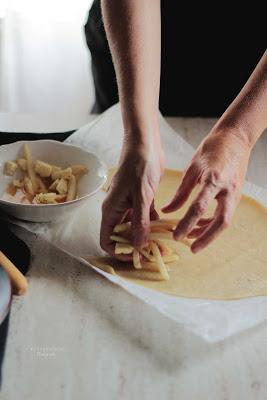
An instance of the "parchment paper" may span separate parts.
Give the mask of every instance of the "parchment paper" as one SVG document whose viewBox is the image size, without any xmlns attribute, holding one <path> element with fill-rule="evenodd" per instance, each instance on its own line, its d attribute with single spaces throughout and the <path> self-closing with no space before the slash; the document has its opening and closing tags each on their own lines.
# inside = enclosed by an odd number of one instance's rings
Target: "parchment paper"
<svg viewBox="0 0 267 400">
<path fill-rule="evenodd" d="M 216 342 L 261 323 L 267 319 L 267 296 L 231 301 L 222 301 L 179 298 L 164 294 L 136 285 L 117 276 L 113 276 L 94 268 L 97 272 L 140 299 L 154 307 L 159 311 L 199 336 L 210 342 Z M 13 220 L 12 222 L 40 235 L 69 254 L 85 263 L 84 258 L 91 255 L 104 255 L 99 245 L 99 235 L 101 215 L 101 203 L 105 196 L 105 192 L 99 192 L 86 204 L 64 220 L 46 224 L 26 223 Z M 80 129 L 67 139 L 68 142 L 96 153 L 106 164 L 108 168 L 117 165 L 122 143 L 123 131 L 119 105 L 115 105 L 96 120 Z M 166 157 L 166 167 L 178 169 L 184 169 L 191 159 L 194 152 L 193 148 L 189 145 L 161 118 L 161 135 Z M 267 206 L 267 191 L 250 183 L 245 183 L 244 192 Z"/>
</svg>

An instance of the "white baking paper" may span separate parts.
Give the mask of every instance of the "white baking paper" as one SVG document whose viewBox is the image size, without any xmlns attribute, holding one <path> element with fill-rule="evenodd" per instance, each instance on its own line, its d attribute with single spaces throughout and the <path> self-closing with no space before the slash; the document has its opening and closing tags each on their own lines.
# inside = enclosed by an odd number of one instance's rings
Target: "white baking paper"
<svg viewBox="0 0 267 400">
<path fill-rule="evenodd" d="M 267 296 L 238 300 L 226 301 L 204 300 L 180 298 L 164 294 L 139 286 L 120 277 L 111 275 L 94 268 L 100 274 L 140 299 L 154 307 L 159 311 L 199 336 L 210 342 L 216 342 L 257 325 L 267 319 Z M 28 223 L 12 221 L 41 236 L 69 254 L 88 264 L 83 258 L 92 255 L 104 255 L 99 245 L 99 237 L 101 214 L 101 203 L 105 196 L 105 192 L 99 192 L 88 201 L 83 207 L 79 208 L 65 220 L 47 224 Z M 95 153 L 106 163 L 107 167 L 113 167 L 117 165 L 122 143 L 123 131 L 120 108 L 116 105 L 104 113 L 96 120 L 75 132 L 67 141 Z M 183 169 L 189 162 L 194 152 L 193 148 L 188 144 L 161 118 L 161 131 L 162 141 L 166 156 L 166 167 L 178 169 Z M 245 182 L 244 192 L 267 206 L 267 190 Z"/>
</svg>

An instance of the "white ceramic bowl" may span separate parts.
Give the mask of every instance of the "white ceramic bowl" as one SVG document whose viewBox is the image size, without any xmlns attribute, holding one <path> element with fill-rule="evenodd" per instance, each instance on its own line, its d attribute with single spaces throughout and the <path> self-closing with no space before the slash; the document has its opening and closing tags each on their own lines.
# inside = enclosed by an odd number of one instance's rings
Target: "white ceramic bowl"
<svg viewBox="0 0 267 400">
<path fill-rule="evenodd" d="M 5 191 L 12 178 L 4 175 L 4 166 L 6 161 L 14 160 L 23 156 L 23 144 L 28 143 L 33 155 L 34 160 L 38 159 L 53 164 L 63 167 L 67 167 L 73 164 L 83 164 L 88 167 L 89 173 L 81 178 L 79 185 L 79 198 L 69 202 L 57 204 L 40 205 L 30 204 L 31 205 L 15 203 L 4 200 L 0 200 L 0 206 L 3 211 L 12 216 L 19 219 L 35 222 L 49 222 L 61 217 L 66 213 L 75 210 L 78 206 L 82 204 L 102 187 L 106 180 L 107 170 L 105 166 L 95 154 L 85 151 L 78 147 L 64 143 L 48 140 L 40 140 L 38 141 L 21 141 L 6 145 L 0 146 L 0 199 Z"/>
</svg>

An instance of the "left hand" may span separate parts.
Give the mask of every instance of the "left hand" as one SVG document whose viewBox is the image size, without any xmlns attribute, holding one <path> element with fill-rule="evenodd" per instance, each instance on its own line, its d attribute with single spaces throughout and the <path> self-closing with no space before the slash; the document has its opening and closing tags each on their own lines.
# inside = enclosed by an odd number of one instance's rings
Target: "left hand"
<svg viewBox="0 0 267 400">
<path fill-rule="evenodd" d="M 120 255 L 114 253 L 115 248 L 114 243 L 110 238 L 116 225 L 128 220 L 132 220 L 131 235 L 130 241 L 134 247 L 142 247 L 147 243 L 150 224 L 150 220 L 158 218 L 154 205 L 154 196 L 160 181 L 164 168 L 164 155 L 160 145 L 159 132 L 155 132 L 149 141 L 149 145 L 145 145 L 140 143 L 133 145 L 130 140 L 125 139 L 118 169 L 113 179 L 106 198 L 103 203 L 102 208 L 102 217 L 100 237 L 101 248 L 111 255 L 123 261 L 131 260 L 132 256 Z"/>
<path fill-rule="evenodd" d="M 181 183 L 172 201 L 161 210 L 166 213 L 172 212 L 182 207 L 190 195 L 193 189 L 197 184 L 201 184 L 201 190 L 188 209 L 186 213 L 177 226 L 174 232 L 174 239 L 179 240 L 187 236 L 196 239 L 191 246 L 191 250 L 195 253 L 203 249 L 207 246 L 230 224 L 236 207 L 240 199 L 242 186 L 246 175 L 251 148 L 237 128 L 221 128 L 215 127 L 200 145 L 184 175 Z M 212 218 L 203 218 L 204 215 L 213 199 L 217 200 L 217 206 Z"/>
</svg>

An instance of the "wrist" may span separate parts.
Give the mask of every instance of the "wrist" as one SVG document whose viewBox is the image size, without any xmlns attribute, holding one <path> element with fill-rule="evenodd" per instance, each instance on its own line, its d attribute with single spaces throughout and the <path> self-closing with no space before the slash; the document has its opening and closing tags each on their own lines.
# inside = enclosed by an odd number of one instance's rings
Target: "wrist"
<svg viewBox="0 0 267 400">
<path fill-rule="evenodd" d="M 233 118 L 224 118 L 224 115 L 216 124 L 210 133 L 213 135 L 219 134 L 231 138 L 238 140 L 240 144 L 247 148 L 251 151 L 255 143 L 255 141 L 251 133 L 251 130 L 249 126 L 237 121 Z"/>
<path fill-rule="evenodd" d="M 129 99 L 121 102 L 121 107 L 125 138 L 129 142 L 133 142 L 134 144 L 143 143 L 146 145 L 148 141 L 154 138 L 159 136 L 160 129 L 159 128 L 159 111 L 157 106 L 155 105 L 140 104 L 139 101 L 138 107 L 132 100 L 132 103 Z"/>
<path fill-rule="evenodd" d="M 161 147 L 161 145 L 160 134 L 159 129 L 151 129 L 141 130 L 137 129 L 135 130 L 125 130 L 124 133 L 124 140 L 123 147 L 138 151 L 148 151 L 152 148 L 157 147 Z"/>
<path fill-rule="evenodd" d="M 121 156 L 121 160 L 126 159 L 131 159 L 134 164 L 139 160 L 144 160 L 145 162 L 154 160 L 158 162 L 162 171 L 165 164 L 165 158 L 163 150 L 161 144 L 160 134 L 159 129 L 156 129 L 152 131 L 137 131 L 125 132 L 123 146 Z"/>
<path fill-rule="evenodd" d="M 124 147 L 132 150 L 144 152 L 148 151 L 152 148 L 157 147 L 161 147 L 160 131 L 158 113 L 155 115 L 153 115 L 149 118 L 145 118 L 141 121 L 140 117 L 131 121 L 129 117 L 127 122 L 124 121 Z"/>
</svg>

